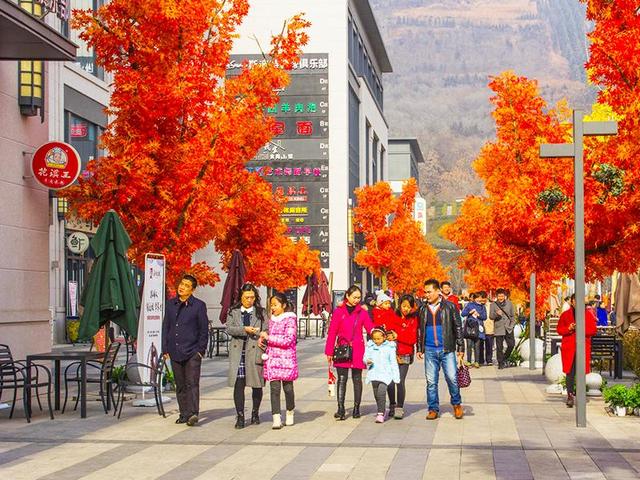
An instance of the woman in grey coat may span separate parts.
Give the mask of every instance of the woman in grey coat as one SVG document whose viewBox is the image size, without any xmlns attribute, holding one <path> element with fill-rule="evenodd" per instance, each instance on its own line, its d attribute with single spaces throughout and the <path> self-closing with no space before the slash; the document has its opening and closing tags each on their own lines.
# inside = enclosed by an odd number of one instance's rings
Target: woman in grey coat
<svg viewBox="0 0 640 480">
<path fill-rule="evenodd" d="M 228 378 L 229 386 L 234 388 L 234 402 L 237 414 L 235 428 L 240 429 L 245 427 L 244 413 L 245 405 L 245 387 L 252 387 L 252 407 L 251 424 L 259 424 L 259 409 L 263 394 L 264 384 L 262 350 L 259 342 L 261 333 L 266 331 L 268 326 L 256 287 L 250 284 L 244 284 L 240 290 L 240 303 L 232 307 L 228 315 L 226 331 L 230 335 L 229 356 L 230 361 Z"/>
</svg>

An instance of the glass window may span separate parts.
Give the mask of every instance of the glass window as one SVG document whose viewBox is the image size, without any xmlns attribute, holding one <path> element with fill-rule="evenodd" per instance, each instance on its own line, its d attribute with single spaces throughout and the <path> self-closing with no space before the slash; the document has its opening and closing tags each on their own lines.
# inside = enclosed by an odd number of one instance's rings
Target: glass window
<svg viewBox="0 0 640 480">
<path fill-rule="evenodd" d="M 349 183 L 349 197 L 355 200 L 354 190 L 360 186 L 359 153 L 360 142 L 359 141 L 359 122 L 360 104 L 357 95 L 353 89 L 349 87 L 349 163 L 348 167 Z"/>
<path fill-rule="evenodd" d="M 372 147 L 372 173 L 373 177 L 372 182 L 374 184 L 377 182 L 379 177 L 378 172 L 378 147 L 379 141 L 378 137 L 374 134 L 373 142 Z"/>
<path fill-rule="evenodd" d="M 100 79 L 104 80 L 104 70 L 97 65 L 94 49 L 89 47 L 85 41 L 80 38 L 80 32 L 75 30 L 71 30 L 68 22 L 63 22 L 62 27 L 62 33 L 78 46 L 76 58 L 76 64 L 85 71 L 95 76 Z M 71 12 L 76 9 L 91 10 L 96 10 L 104 4 L 104 0 L 69 0 Z"/>
<path fill-rule="evenodd" d="M 99 147 L 99 139 L 102 132 L 101 127 L 87 120 L 77 116 L 69 112 L 66 112 L 65 119 L 65 135 L 66 141 L 74 147 L 78 152 L 80 156 L 82 166 L 81 171 L 81 175 L 86 174 L 87 163 L 91 160 L 103 155 L 103 151 Z"/>
</svg>

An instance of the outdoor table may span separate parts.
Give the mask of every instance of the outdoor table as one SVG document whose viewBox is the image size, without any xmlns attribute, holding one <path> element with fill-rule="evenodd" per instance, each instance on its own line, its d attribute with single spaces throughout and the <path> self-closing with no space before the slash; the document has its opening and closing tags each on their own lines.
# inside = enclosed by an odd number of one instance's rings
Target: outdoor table
<svg viewBox="0 0 640 480">
<path fill-rule="evenodd" d="M 77 351 L 69 350 L 67 351 L 59 351 L 27 355 L 26 360 L 28 372 L 32 362 L 47 360 L 53 361 L 55 366 L 54 376 L 55 410 L 60 410 L 61 361 L 80 361 L 81 388 L 79 393 L 81 408 L 81 418 L 86 418 L 86 397 L 87 361 L 94 360 L 104 357 L 104 352 L 92 351 Z M 27 408 L 31 409 L 31 394 L 27 391 Z"/>
<path fill-rule="evenodd" d="M 213 353 L 213 346 L 215 343 L 215 356 L 220 356 L 220 338 L 221 332 L 226 332 L 226 327 L 210 327 L 209 331 L 211 344 L 209 349 L 209 353 L 208 357 L 212 359 Z"/>
</svg>

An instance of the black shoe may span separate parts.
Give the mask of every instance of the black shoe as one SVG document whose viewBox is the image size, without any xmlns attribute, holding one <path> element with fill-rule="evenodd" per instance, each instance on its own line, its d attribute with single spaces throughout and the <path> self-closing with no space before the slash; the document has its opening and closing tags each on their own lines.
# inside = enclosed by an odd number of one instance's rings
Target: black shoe
<svg viewBox="0 0 640 480">
<path fill-rule="evenodd" d="M 186 424 L 191 427 L 196 425 L 198 423 L 199 419 L 197 415 L 193 414 L 187 419 Z"/>
<path fill-rule="evenodd" d="M 187 423 L 187 419 L 183 417 L 179 417 L 175 422 L 177 424 L 183 424 Z"/>
<path fill-rule="evenodd" d="M 395 415 L 395 409 L 396 405 L 394 404 L 390 404 L 389 408 L 388 415 L 389 418 L 393 418 Z"/>
<path fill-rule="evenodd" d="M 259 413 L 258 410 L 253 410 L 252 413 L 250 423 L 252 425 L 259 425 L 260 423 Z"/>
<path fill-rule="evenodd" d="M 502 369 L 504 368 L 504 364 L 503 363 L 499 363 L 498 365 L 498 369 Z"/>
<path fill-rule="evenodd" d="M 340 406 L 339 404 L 337 412 L 334 414 L 334 418 L 338 420 L 345 420 L 346 418 L 346 412 L 344 406 Z"/>
<path fill-rule="evenodd" d="M 355 404 L 353 408 L 352 417 L 355 419 L 357 419 L 361 417 L 360 410 L 360 406 L 359 404 Z"/>
<path fill-rule="evenodd" d="M 238 413 L 234 429 L 242 429 L 245 427 L 245 423 L 244 414 L 242 414 Z"/>
</svg>

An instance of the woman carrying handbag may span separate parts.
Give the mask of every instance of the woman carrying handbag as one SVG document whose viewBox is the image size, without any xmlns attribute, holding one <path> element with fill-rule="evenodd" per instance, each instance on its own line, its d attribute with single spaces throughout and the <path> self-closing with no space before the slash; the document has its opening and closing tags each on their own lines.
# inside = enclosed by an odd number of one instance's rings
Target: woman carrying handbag
<svg viewBox="0 0 640 480">
<path fill-rule="evenodd" d="M 372 321 L 367 312 L 360 304 L 362 293 L 358 286 L 353 285 L 346 291 L 344 303 L 336 308 L 332 315 L 326 342 L 325 353 L 329 363 L 333 363 L 337 371 L 338 376 L 337 383 L 337 395 L 338 409 L 334 416 L 337 420 L 344 420 L 346 416 L 345 407 L 346 385 L 350 369 L 354 387 L 354 406 L 352 415 L 354 419 L 360 417 L 360 405 L 362 394 L 362 372 L 366 367 L 363 360 L 365 349 L 365 343 L 362 333 L 363 327 L 369 334 L 373 326 Z"/>
</svg>

